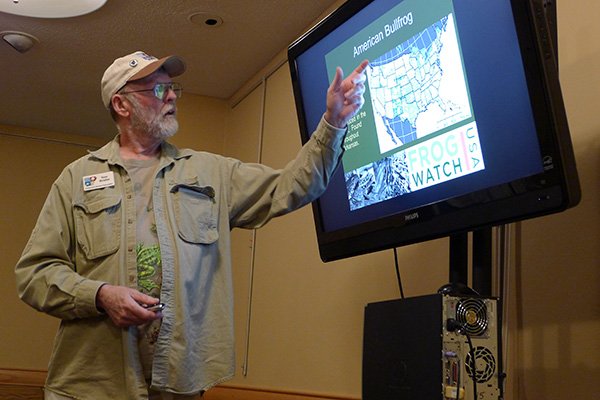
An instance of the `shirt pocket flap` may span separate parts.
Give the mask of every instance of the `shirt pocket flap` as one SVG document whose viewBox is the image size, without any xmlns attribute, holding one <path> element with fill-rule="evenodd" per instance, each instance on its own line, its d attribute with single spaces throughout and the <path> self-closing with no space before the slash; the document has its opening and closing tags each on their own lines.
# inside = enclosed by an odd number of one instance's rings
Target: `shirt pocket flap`
<svg viewBox="0 0 600 400">
<path fill-rule="evenodd" d="M 172 186 L 170 190 L 173 195 L 175 213 L 179 237 L 187 242 L 201 244 L 211 244 L 217 241 L 218 237 L 217 220 L 217 208 L 215 198 L 215 189 L 211 186 L 203 186 L 196 183 L 180 183 Z"/>
<path fill-rule="evenodd" d="M 94 214 L 100 212 L 104 210 L 110 211 L 111 208 L 118 208 L 121 202 L 121 195 L 114 195 L 112 196 L 107 196 L 90 200 L 86 200 L 75 203 L 75 207 L 81 208 L 85 212 L 89 214 Z"/>
<path fill-rule="evenodd" d="M 113 253 L 118 249 L 120 244 L 122 215 L 121 214 L 121 201 L 122 199 L 120 195 L 98 195 L 88 199 L 84 199 L 74 204 L 74 212 L 77 241 L 87 258 L 92 259 L 105 256 Z"/>
</svg>

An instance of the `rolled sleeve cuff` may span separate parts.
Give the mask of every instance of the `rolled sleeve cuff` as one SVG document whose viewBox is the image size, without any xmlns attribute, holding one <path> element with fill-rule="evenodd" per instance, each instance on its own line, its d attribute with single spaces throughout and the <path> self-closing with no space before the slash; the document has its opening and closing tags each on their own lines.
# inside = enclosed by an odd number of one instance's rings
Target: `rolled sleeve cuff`
<svg viewBox="0 0 600 400">
<path fill-rule="evenodd" d="M 337 151 L 342 147 L 345 137 L 348 128 L 338 128 L 330 124 L 326 120 L 323 115 L 320 121 L 318 126 L 313 135 L 319 143 Z"/>
<path fill-rule="evenodd" d="M 106 282 L 90 280 L 84 280 L 79 284 L 75 298 L 75 313 L 77 317 L 81 318 L 93 316 L 99 316 L 104 314 L 104 312 L 97 308 L 96 301 L 97 294 L 99 290 Z"/>
</svg>

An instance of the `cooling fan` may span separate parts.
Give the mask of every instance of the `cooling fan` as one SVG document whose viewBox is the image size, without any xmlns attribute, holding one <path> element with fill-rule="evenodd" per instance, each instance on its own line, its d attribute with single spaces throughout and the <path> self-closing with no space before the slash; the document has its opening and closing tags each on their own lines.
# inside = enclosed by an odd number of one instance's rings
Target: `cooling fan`
<svg viewBox="0 0 600 400">
<path fill-rule="evenodd" d="M 474 336 L 481 336 L 485 334 L 488 326 L 488 314 L 486 305 L 484 299 L 474 298 L 464 298 L 459 301 L 456 307 L 456 320 L 463 325 L 463 329 L 464 333 Z"/>
<path fill-rule="evenodd" d="M 465 360 L 465 366 L 468 375 L 478 383 L 484 383 L 488 381 L 493 377 L 496 370 L 496 361 L 494 355 L 487 347 L 478 346 L 473 349 L 475 360 L 475 372 L 473 370 L 471 354 L 467 353 Z"/>
</svg>

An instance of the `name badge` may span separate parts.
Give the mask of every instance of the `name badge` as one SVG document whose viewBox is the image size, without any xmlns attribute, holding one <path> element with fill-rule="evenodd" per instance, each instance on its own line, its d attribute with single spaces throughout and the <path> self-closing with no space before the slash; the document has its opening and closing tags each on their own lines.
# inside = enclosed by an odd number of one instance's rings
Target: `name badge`
<svg viewBox="0 0 600 400">
<path fill-rule="evenodd" d="M 89 191 L 106 187 L 111 187 L 115 185 L 114 174 L 111 170 L 107 172 L 83 177 L 83 187 L 84 191 Z"/>
</svg>

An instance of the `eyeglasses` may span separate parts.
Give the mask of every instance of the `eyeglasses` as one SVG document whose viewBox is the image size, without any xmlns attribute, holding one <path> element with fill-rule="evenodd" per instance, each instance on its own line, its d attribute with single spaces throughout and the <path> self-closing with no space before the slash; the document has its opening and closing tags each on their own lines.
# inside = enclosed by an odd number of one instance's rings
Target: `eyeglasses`
<svg viewBox="0 0 600 400">
<path fill-rule="evenodd" d="M 171 90 L 174 92 L 177 98 L 181 97 L 183 89 L 180 83 L 173 82 L 171 83 L 158 83 L 151 89 L 133 90 L 124 92 L 120 92 L 120 94 L 126 94 L 140 92 L 153 92 L 154 96 L 163 102 L 169 90 Z"/>
</svg>

